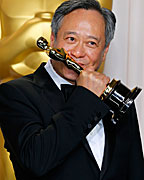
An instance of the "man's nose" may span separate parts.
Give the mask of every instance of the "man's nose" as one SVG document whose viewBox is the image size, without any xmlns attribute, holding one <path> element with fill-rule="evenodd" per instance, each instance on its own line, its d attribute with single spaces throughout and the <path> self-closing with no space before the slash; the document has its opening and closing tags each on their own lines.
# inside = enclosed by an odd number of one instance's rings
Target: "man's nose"
<svg viewBox="0 0 144 180">
<path fill-rule="evenodd" d="M 74 56 L 76 58 L 80 58 L 85 56 L 85 49 L 83 44 L 82 43 L 78 43 L 78 44 L 74 46 L 72 50 L 70 52 L 71 56 Z"/>
</svg>

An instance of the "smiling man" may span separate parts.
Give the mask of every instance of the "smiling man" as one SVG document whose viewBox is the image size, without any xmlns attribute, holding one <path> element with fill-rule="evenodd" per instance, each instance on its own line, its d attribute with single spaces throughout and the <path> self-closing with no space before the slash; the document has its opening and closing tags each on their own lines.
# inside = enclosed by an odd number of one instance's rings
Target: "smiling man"
<svg viewBox="0 0 144 180">
<path fill-rule="evenodd" d="M 87 69 L 91 69 L 89 70 L 93 71 L 97 70 L 101 63 L 105 58 L 105 56 L 108 50 L 108 45 L 105 49 L 105 24 L 104 17 L 98 12 L 92 9 L 92 10 L 81 9 L 77 9 L 77 10 L 71 12 L 64 17 L 62 21 L 62 24 L 58 32 L 57 36 L 56 38 L 52 32 L 51 39 L 51 46 L 53 47 L 59 48 L 63 47 L 76 62 L 86 70 Z M 60 62 L 59 62 L 52 60 L 52 64 L 57 73 L 71 81 L 71 80 L 75 82 L 78 76 L 74 71 L 68 69 L 65 65 Z"/>
<path fill-rule="evenodd" d="M 121 119 L 117 125 L 113 125 L 109 116 L 109 112 L 110 108 L 99 98 L 109 82 L 109 77 L 97 71 L 101 63 L 105 60 L 109 45 L 114 35 L 115 25 L 116 20 L 114 14 L 109 10 L 101 7 L 97 1 L 93 0 L 70 0 L 63 3 L 57 8 L 52 21 L 52 29 L 50 45 L 54 48 L 63 48 L 67 51 L 69 56 L 75 60 L 84 70 L 79 74 L 70 69 L 62 62 L 51 59 L 46 64 L 42 64 L 35 73 L 0 85 L 0 119 L 2 131 L 5 139 L 5 147 L 10 153 L 10 157 L 14 167 L 16 178 L 18 180 L 77 180 L 81 179 L 86 180 L 144 180 L 144 164 L 137 118 L 134 105 L 132 105 Z M 66 84 L 68 89 L 62 85 Z"/>
</svg>

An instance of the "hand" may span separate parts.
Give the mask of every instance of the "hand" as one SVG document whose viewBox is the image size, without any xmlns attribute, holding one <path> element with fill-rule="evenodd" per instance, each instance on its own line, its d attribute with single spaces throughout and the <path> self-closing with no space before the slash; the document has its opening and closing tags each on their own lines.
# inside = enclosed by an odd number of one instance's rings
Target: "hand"
<svg viewBox="0 0 144 180">
<path fill-rule="evenodd" d="M 109 84 L 110 78 L 103 74 L 92 70 L 90 69 L 86 69 L 82 71 L 78 77 L 76 81 L 76 82 L 78 86 L 82 86 L 88 89 L 98 96 L 99 98 L 103 92 L 106 89 L 108 82 Z"/>
</svg>

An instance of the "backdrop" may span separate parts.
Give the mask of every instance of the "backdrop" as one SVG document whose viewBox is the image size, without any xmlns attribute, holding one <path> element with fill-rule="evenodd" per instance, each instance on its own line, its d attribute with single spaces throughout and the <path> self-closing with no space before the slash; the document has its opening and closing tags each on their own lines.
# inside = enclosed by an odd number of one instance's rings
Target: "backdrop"
<svg viewBox="0 0 144 180">
<path fill-rule="evenodd" d="M 136 100 L 136 106 L 138 113 L 140 127 L 142 139 L 144 145 L 144 123 L 143 119 L 144 113 L 141 108 L 144 107 L 144 74 L 143 72 L 144 64 L 143 60 L 144 56 L 143 48 L 144 50 L 144 25 L 143 21 L 144 13 L 142 8 L 144 7 L 144 0 L 113 0 L 113 10 L 116 15 L 117 19 L 117 24 L 115 38 L 112 43 L 110 47 L 110 51 L 109 51 L 105 65 L 104 72 L 113 78 L 121 79 L 125 84 L 131 88 L 138 86 L 142 88 L 143 90 Z M 0 133 L 0 180 L 11 180 L 15 179 L 13 173 L 10 162 L 8 162 L 8 155 L 3 151 L 6 151 L 2 148 L 3 144 L 2 136 Z M 99 0 L 102 5 L 106 5 L 107 7 L 111 7 L 112 0 Z M 48 1 L 54 4 L 56 0 Z M 0 0 L 0 5 L 2 1 L 9 1 L 7 0 Z M 64 0 L 60 0 L 58 2 L 62 1 Z M 1 32 L 1 27 L 0 30 Z"/>
<path fill-rule="evenodd" d="M 117 20 L 117 24 L 115 37 L 111 44 L 109 54 L 108 52 L 107 58 L 105 64 L 104 73 L 110 75 L 111 78 L 115 77 L 114 78 L 122 80 L 122 82 L 126 84 L 129 88 L 135 88 L 133 87 L 138 86 L 143 89 L 135 101 L 138 114 L 140 129 L 142 139 L 143 143 L 143 150 L 144 148 L 144 113 L 143 109 L 144 105 L 144 19 L 143 21 L 144 13 L 144 0 L 114 0 L 113 3 L 113 8 L 112 6 L 113 11 L 116 15 Z"/>
</svg>

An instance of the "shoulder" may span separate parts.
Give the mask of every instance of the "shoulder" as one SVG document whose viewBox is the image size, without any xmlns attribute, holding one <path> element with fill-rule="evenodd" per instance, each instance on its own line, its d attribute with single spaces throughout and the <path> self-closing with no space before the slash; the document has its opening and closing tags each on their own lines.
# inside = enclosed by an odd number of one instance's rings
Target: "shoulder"
<svg viewBox="0 0 144 180">
<path fill-rule="evenodd" d="M 32 94 L 31 91 L 31 89 L 36 89 L 34 88 L 33 79 L 33 75 L 27 75 L 29 76 L 22 77 L 18 79 L 12 80 L 5 83 L 2 83 L 0 86 L 0 97 L 4 97 L 11 98 L 22 96 L 26 96 L 28 94 Z"/>
<path fill-rule="evenodd" d="M 17 87 L 25 87 L 25 85 L 31 84 L 33 79 L 32 77 L 33 75 L 32 74 L 27 76 L 26 76 L 18 78 L 19 79 L 11 80 L 10 81 L 0 84 L 0 89 L 3 88 L 9 87 L 10 86 L 19 88 Z"/>
</svg>

